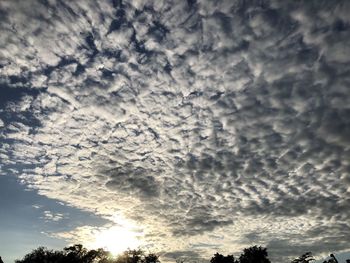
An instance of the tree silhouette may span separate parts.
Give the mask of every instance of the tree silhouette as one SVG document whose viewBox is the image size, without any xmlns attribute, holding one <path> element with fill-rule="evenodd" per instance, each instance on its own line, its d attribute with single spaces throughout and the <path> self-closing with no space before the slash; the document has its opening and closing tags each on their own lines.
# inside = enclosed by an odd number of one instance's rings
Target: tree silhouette
<svg viewBox="0 0 350 263">
<path fill-rule="evenodd" d="M 4 263 L 2 260 L 1 255 L 0 258 L 0 263 Z"/>
<path fill-rule="evenodd" d="M 64 255 L 62 252 L 50 250 L 44 247 L 39 247 L 28 254 L 24 256 L 25 257 L 21 260 L 17 260 L 14 262 L 19 263 L 59 263 L 64 262 Z"/>
<path fill-rule="evenodd" d="M 146 254 L 142 249 L 127 250 L 116 258 L 112 258 L 110 253 L 102 248 L 95 250 L 89 250 L 78 244 L 76 245 L 70 246 L 58 251 L 50 250 L 44 247 L 39 247 L 26 255 L 20 260 L 16 260 L 15 263 L 160 263 L 159 256 L 152 253 Z M 259 246 L 254 246 L 249 248 L 244 249 L 238 260 L 235 259 L 233 255 L 229 255 L 225 256 L 216 252 L 210 260 L 210 263 L 270 263 L 268 256 L 267 249 Z M 290 262 L 292 263 L 309 263 L 315 260 L 313 257 L 311 252 L 307 252 Z M 326 263 L 339 263 L 332 253 L 329 259 L 323 262 Z M 183 260 L 176 260 L 177 263 L 183 263 Z M 4 263 L 1 258 L 0 256 L 0 263 Z M 350 263 L 350 258 L 345 262 Z"/>
<path fill-rule="evenodd" d="M 338 263 L 338 261 L 334 255 L 335 254 L 330 254 L 330 258 L 331 257 L 328 261 L 326 260 L 322 263 Z"/>
<path fill-rule="evenodd" d="M 254 246 L 253 247 L 247 248 L 243 250 L 243 254 L 240 255 L 239 262 L 242 263 L 270 263 L 270 260 L 266 257 L 268 256 L 267 249 L 265 248 Z"/>
<path fill-rule="evenodd" d="M 118 256 L 116 260 L 116 263 L 141 263 L 142 260 L 144 256 L 144 252 L 141 250 L 140 249 L 136 250 L 132 250 L 128 249 L 130 250 L 125 251 L 122 255 Z"/>
<path fill-rule="evenodd" d="M 151 253 L 147 255 L 146 255 L 142 261 L 142 263 L 160 263 L 159 256 L 155 254 Z"/>
<path fill-rule="evenodd" d="M 307 252 L 305 253 L 299 257 L 293 260 L 291 263 L 307 263 L 311 261 L 315 260 L 313 257 L 311 252 Z"/>
<path fill-rule="evenodd" d="M 151 253 L 146 255 L 141 249 L 133 250 L 131 250 L 129 249 L 119 256 L 118 256 L 114 262 L 117 263 L 160 263 L 158 255 Z"/>
<path fill-rule="evenodd" d="M 330 254 L 330 256 L 333 260 L 335 263 L 338 263 L 338 261 L 334 255 L 335 254 Z"/>
<path fill-rule="evenodd" d="M 78 244 L 71 246 L 67 247 L 60 251 L 56 251 L 50 250 L 44 247 L 40 247 L 25 255 L 23 259 L 14 261 L 17 263 L 160 263 L 158 255 L 152 253 L 146 254 L 140 249 L 136 250 L 128 250 L 123 253 L 115 259 L 112 258 L 110 253 L 101 248 L 96 250 L 89 250 L 85 248 L 82 245 Z M 4 263 L 1 260 L 0 263 Z"/>
<path fill-rule="evenodd" d="M 34 250 L 30 253 L 26 254 L 22 260 L 16 260 L 15 263 L 96 263 L 112 263 L 109 252 L 102 249 L 94 250 L 88 250 L 81 245 L 76 245 L 64 248 L 63 251 L 57 251 L 49 250 L 44 247 L 40 247 Z"/>
<path fill-rule="evenodd" d="M 233 255 L 222 256 L 224 255 L 217 253 L 211 258 L 210 263 L 239 263 L 234 259 Z"/>
<path fill-rule="evenodd" d="M 95 250 L 88 250 L 81 245 L 82 244 L 78 244 L 68 247 L 64 248 L 65 256 L 65 262 L 70 263 L 80 262 L 82 263 L 103 262 L 107 262 L 110 254 L 106 251 L 100 248 L 101 249 Z"/>
</svg>

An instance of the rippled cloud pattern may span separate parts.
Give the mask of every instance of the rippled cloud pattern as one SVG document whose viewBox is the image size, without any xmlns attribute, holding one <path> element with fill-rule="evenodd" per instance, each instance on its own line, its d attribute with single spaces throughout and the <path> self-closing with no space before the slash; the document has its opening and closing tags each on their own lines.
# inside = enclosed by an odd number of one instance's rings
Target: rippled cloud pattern
<svg viewBox="0 0 350 263">
<path fill-rule="evenodd" d="M 40 194 L 107 218 L 119 214 L 142 225 L 146 242 L 155 248 L 169 252 L 169 256 L 201 253 L 207 251 L 239 252 L 241 248 L 254 244 L 267 245 L 272 257 L 293 256 L 308 249 L 320 253 L 349 249 L 350 235 L 350 30 L 350 1 L 119 1 L 80 1 L 31 0 L 27 1 L 0 1 L 0 93 L 0 167 L 0 173 L 16 176 L 30 189 L 35 189 Z M 55 216 L 48 212 L 45 217 Z"/>
</svg>

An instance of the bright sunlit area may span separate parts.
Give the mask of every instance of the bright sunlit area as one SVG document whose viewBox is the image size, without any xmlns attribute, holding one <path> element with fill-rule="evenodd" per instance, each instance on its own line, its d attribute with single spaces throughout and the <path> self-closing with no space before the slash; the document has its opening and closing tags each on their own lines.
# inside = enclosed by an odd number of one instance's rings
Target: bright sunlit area
<svg viewBox="0 0 350 263">
<path fill-rule="evenodd" d="M 119 254 L 128 249 L 135 249 L 141 246 L 142 244 L 141 238 L 142 234 L 135 232 L 131 229 L 126 228 L 122 226 L 112 226 L 112 227 L 102 230 L 96 233 L 94 242 L 89 246 L 96 248 L 103 248 L 111 252 L 114 256 Z"/>
</svg>

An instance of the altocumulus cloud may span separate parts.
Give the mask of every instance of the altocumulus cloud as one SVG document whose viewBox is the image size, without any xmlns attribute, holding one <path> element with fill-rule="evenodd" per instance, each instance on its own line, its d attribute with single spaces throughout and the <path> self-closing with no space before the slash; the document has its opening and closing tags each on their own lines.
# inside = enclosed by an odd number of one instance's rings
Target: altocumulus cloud
<svg viewBox="0 0 350 263">
<path fill-rule="evenodd" d="M 0 100 L 1 173 L 17 176 L 28 188 L 35 189 L 41 194 L 111 219 L 116 213 L 144 225 L 144 240 L 156 248 L 173 251 L 167 256 L 211 253 L 218 249 L 224 252 L 235 252 L 253 243 L 268 245 L 275 258 L 294 256 L 307 248 L 322 253 L 349 249 L 350 235 L 350 153 L 350 73 L 350 32 L 350 1 L 76 1 L 1 1 L 0 77 L 2 93 L 7 96 Z"/>
</svg>

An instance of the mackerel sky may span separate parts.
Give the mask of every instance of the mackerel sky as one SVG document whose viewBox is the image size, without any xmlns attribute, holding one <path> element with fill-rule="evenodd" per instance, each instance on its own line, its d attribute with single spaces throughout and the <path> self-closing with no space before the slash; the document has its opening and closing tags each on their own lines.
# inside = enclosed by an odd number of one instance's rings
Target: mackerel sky
<svg viewBox="0 0 350 263">
<path fill-rule="evenodd" d="M 268 247 L 271 260 L 279 263 L 309 250 L 320 256 L 350 249 L 350 1 L 270 1 L 264 0 L 188 1 L 36 0 L 0 0 L 0 255 L 9 261 L 19 257 L 39 245 L 58 248 L 77 242 L 89 245 L 98 233 L 116 227 L 129 230 L 146 249 L 159 252 L 165 261 L 180 257 L 208 258 L 215 252 L 239 254 L 242 249 L 255 244 Z M 117 236 L 115 242 L 123 242 L 123 238 Z"/>
</svg>

